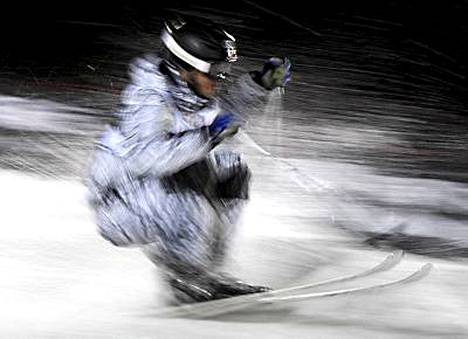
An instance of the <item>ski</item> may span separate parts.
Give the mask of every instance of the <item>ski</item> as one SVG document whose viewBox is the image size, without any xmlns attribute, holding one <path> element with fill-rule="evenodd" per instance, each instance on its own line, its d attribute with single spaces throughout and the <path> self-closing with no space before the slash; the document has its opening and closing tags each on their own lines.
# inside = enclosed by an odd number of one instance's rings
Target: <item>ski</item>
<svg viewBox="0 0 468 339">
<path fill-rule="evenodd" d="M 338 296 L 340 295 L 355 294 L 374 291 L 396 286 L 403 285 L 421 280 L 429 274 L 433 267 L 432 263 L 426 263 L 409 275 L 399 279 L 392 281 L 374 285 L 363 287 L 354 288 L 339 290 L 323 292 L 303 294 L 287 296 L 274 297 L 261 297 L 255 302 L 262 303 L 295 302 L 319 298 Z"/>
<path fill-rule="evenodd" d="M 200 318 L 212 317 L 245 309 L 253 306 L 272 305 L 283 305 L 296 302 L 301 302 L 309 300 L 316 300 L 331 297 L 336 297 L 350 295 L 355 295 L 364 293 L 368 293 L 393 287 L 401 286 L 421 280 L 429 274 L 433 266 L 432 264 L 426 263 L 415 271 L 404 277 L 393 281 L 369 286 L 331 291 L 284 296 L 257 296 L 254 298 L 233 303 L 226 303 L 223 307 L 196 309 L 191 310 L 190 314 Z"/>
<path fill-rule="evenodd" d="M 404 251 L 397 251 L 388 255 L 379 263 L 373 267 L 361 272 L 344 276 L 329 279 L 317 282 L 285 288 L 269 292 L 274 295 L 282 294 L 320 287 L 332 285 L 358 279 L 365 277 L 370 276 L 377 273 L 386 271 L 392 268 L 398 264 L 401 260 L 403 256 Z"/>
<path fill-rule="evenodd" d="M 196 314 L 205 310 L 212 310 L 228 306 L 242 304 L 257 300 L 263 297 L 274 297 L 320 287 L 327 286 L 354 280 L 369 276 L 381 272 L 389 270 L 398 264 L 401 260 L 403 256 L 403 251 L 397 251 L 388 255 L 380 262 L 376 265 L 364 271 L 357 273 L 302 285 L 289 287 L 267 292 L 247 295 L 218 300 L 185 305 L 165 309 L 157 313 L 163 316 L 180 316 L 186 314 Z"/>
</svg>

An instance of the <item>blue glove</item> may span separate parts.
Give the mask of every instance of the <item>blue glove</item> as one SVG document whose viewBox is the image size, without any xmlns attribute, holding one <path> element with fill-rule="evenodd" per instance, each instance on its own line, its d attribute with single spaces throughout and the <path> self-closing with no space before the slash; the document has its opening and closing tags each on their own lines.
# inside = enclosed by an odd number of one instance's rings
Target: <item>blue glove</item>
<svg viewBox="0 0 468 339">
<path fill-rule="evenodd" d="M 237 133 L 240 126 L 240 124 L 233 114 L 229 113 L 224 113 L 219 115 L 218 115 L 209 127 L 209 131 L 211 138 L 211 144 L 213 148 L 220 144 L 225 139 L 232 136 Z"/>
<path fill-rule="evenodd" d="M 229 113 L 224 113 L 222 114 L 217 116 L 210 126 L 209 125 L 209 129 L 210 135 L 215 136 L 219 134 L 228 128 L 233 125 L 234 119 L 233 115 Z"/>
<path fill-rule="evenodd" d="M 288 58 L 271 57 L 264 64 L 262 71 L 257 73 L 256 77 L 258 82 L 265 88 L 269 90 L 279 87 L 285 87 L 291 78 L 291 63 Z"/>
</svg>

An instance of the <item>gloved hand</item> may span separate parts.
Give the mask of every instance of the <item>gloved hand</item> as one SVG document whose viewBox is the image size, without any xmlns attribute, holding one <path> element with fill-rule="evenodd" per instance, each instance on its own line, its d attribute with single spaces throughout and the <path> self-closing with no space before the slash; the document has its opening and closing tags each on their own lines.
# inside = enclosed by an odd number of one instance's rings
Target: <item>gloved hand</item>
<svg viewBox="0 0 468 339">
<path fill-rule="evenodd" d="M 234 119 L 233 115 L 229 113 L 223 113 L 219 115 L 218 115 L 209 127 L 209 129 L 210 135 L 214 136 L 219 134 L 232 125 L 233 125 Z"/>
<path fill-rule="evenodd" d="M 258 72 L 254 72 L 254 78 L 260 85 L 269 90 L 274 89 L 278 87 L 285 87 L 291 78 L 291 63 L 288 58 L 271 57 L 264 64 L 262 71 Z"/>
<path fill-rule="evenodd" d="M 236 134 L 240 126 L 239 122 L 235 118 L 233 114 L 229 113 L 223 113 L 218 115 L 212 123 L 208 128 L 211 138 L 212 136 L 212 140 L 213 148 L 226 138 Z"/>
</svg>

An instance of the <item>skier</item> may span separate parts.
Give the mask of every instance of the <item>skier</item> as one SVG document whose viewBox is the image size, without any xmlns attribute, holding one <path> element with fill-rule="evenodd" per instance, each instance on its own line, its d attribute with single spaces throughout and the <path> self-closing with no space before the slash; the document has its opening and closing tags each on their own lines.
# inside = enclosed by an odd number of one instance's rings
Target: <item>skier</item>
<svg viewBox="0 0 468 339">
<path fill-rule="evenodd" d="M 188 21 L 177 18 L 166 21 L 161 36 L 163 51 L 161 56 L 149 55 L 136 59 L 130 66 L 131 82 L 122 93 L 121 104 L 116 125 L 108 127 L 99 143 L 91 165 L 89 187 L 98 229 L 101 235 L 116 246 L 138 246 L 161 269 L 178 302 L 195 302 L 265 291 L 267 287 L 248 284 L 221 272 L 221 266 L 232 229 L 248 196 L 250 171 L 239 155 L 233 152 L 213 152 L 214 148 L 225 139 L 233 135 L 245 121 L 246 113 L 265 104 L 272 89 L 286 85 L 290 78 L 290 61 L 286 58 L 269 58 L 261 71 L 247 73 L 237 79 L 223 99 L 217 96 L 217 90 L 229 74 L 230 67 L 237 59 L 236 41 L 234 37 L 213 23 L 198 20 Z"/>
</svg>

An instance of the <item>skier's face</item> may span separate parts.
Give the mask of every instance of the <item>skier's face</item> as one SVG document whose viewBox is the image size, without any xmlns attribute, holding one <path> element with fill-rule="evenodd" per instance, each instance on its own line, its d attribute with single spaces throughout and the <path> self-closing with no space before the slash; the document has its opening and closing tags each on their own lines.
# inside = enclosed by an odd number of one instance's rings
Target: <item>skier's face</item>
<svg viewBox="0 0 468 339">
<path fill-rule="evenodd" d="M 191 70 L 193 71 L 188 72 L 186 76 L 186 80 L 188 84 L 196 94 L 202 97 L 209 99 L 215 95 L 216 91 L 216 80 L 206 74 L 196 70 Z"/>
</svg>

